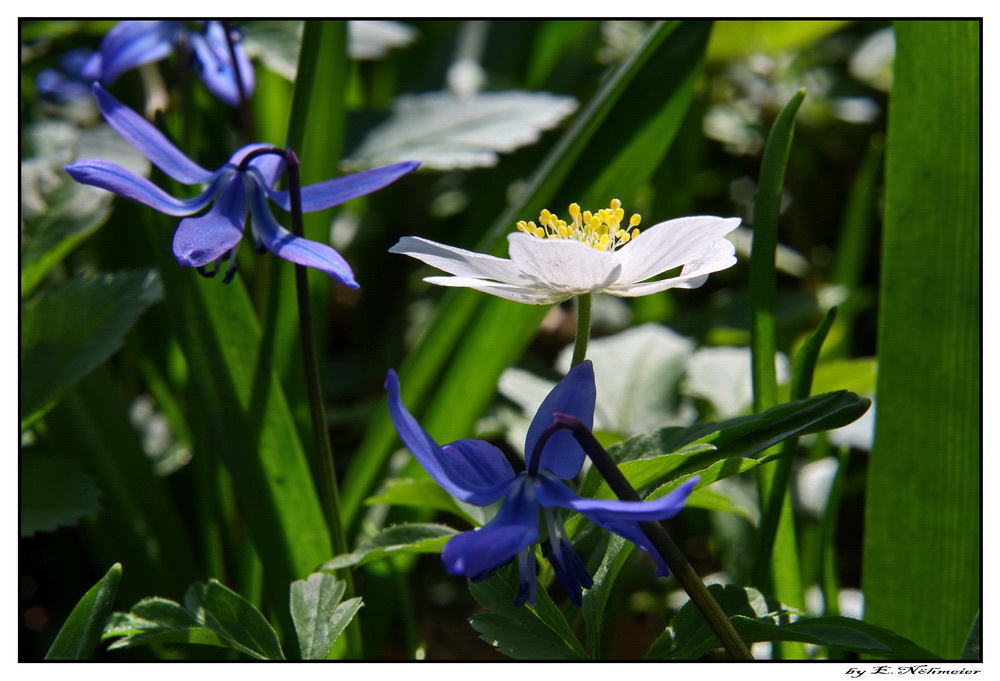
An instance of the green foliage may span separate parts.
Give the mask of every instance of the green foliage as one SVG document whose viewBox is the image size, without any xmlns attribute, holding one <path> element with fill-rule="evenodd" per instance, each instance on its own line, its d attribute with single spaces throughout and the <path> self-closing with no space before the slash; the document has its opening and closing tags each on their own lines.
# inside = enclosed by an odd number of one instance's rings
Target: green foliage
<svg viewBox="0 0 1000 681">
<path fill-rule="evenodd" d="M 346 590 L 346 584 L 326 573 L 313 573 L 307 579 L 294 582 L 291 587 L 291 612 L 294 622 L 302 659 L 312 660 L 326 658 L 337 639 L 354 617 L 362 606 L 361 598 L 357 597 L 341 602 Z"/>
<path fill-rule="evenodd" d="M 315 270 L 307 275 L 323 402 L 310 404 L 303 373 L 293 266 L 242 243 L 237 277 L 227 285 L 176 264 L 170 241 L 180 219 L 71 180 L 62 167 L 78 158 L 102 158 L 142 174 L 174 196 L 189 196 L 100 121 L 92 102 L 48 99 L 36 80 L 75 47 L 95 48 L 114 21 L 21 21 L 20 399 L 21 647 L 23 658 L 312 659 L 718 659 L 720 646 L 697 606 L 682 602 L 678 579 L 654 578 L 647 555 L 571 513 L 560 520 L 594 580 L 579 609 L 564 603 L 549 562 L 539 559 L 537 607 L 514 607 L 518 567 L 509 565 L 466 589 L 435 556 L 455 533 L 487 524 L 498 509 L 456 502 L 402 449 L 385 407 L 385 370 L 398 369 L 407 406 L 438 443 L 478 437 L 502 448 L 516 471 L 533 389 L 562 375 L 574 328 L 571 306 L 530 306 L 422 282 L 435 271 L 386 250 L 406 234 L 503 257 L 514 223 L 575 202 L 590 210 L 616 198 L 647 227 L 683 215 L 741 216 L 735 266 L 710 276 L 705 286 L 630 299 L 594 297 L 589 357 L 618 380 L 598 377 L 599 438 L 643 499 L 658 498 L 696 474 L 701 481 L 668 531 L 701 575 L 724 573 L 733 584 L 709 588 L 744 641 L 771 641 L 774 657 L 979 660 L 979 443 L 981 329 L 979 24 L 966 21 L 506 21 L 411 20 L 405 23 L 237 22 L 255 65 L 256 91 L 245 110 L 215 101 L 179 53 L 118 78 L 108 90 L 165 132 L 194 162 L 214 169 L 248 141 L 290 145 L 299 156 L 304 183 L 322 182 L 362 163 L 385 130 L 430 130 L 408 146 L 423 168 L 375 194 L 305 217 L 306 237 L 333 245 L 350 263 L 362 288 L 349 291 Z M 757 413 L 747 414 L 743 373 L 732 368 L 707 380 L 741 398 L 724 414 L 717 397 L 699 389 L 693 358 L 706 351 L 745 353 Z M 779 519 L 772 579 L 745 579 Z M 875 446 L 840 429 L 865 415 L 878 402 Z M 608 486 L 592 468 L 570 486 L 583 497 L 612 498 Z M 334 456 L 317 460 L 311 414 L 325 418 Z M 792 384 L 780 385 L 774 354 L 797 358 Z M 611 342 L 642 324 L 651 332 L 632 346 Z M 825 602 L 813 612 L 798 595 L 819 585 Z M 782 501 L 781 513 L 758 513 L 756 498 Z M 511 367 L 531 381 L 497 384 Z M 864 620 L 848 597 L 864 588 Z M 112 614 L 114 598 L 136 605 Z"/>
<path fill-rule="evenodd" d="M 563 615 L 544 591 L 539 589 L 536 606 L 514 606 L 518 588 L 518 578 L 516 570 L 508 566 L 503 568 L 495 575 L 481 582 L 470 582 L 470 590 L 478 602 L 489 611 L 473 615 L 470 621 L 473 628 L 481 634 L 480 638 L 506 655 L 515 659 L 551 660 L 556 659 L 579 659 L 585 657 L 585 652 L 576 638 Z"/>
<path fill-rule="evenodd" d="M 887 142 L 885 216 L 879 325 L 878 413 L 868 479 L 864 557 L 864 587 L 868 621 L 898 631 L 942 657 L 957 658 L 980 602 L 980 499 L 976 491 L 981 489 L 981 231 L 979 27 L 976 21 L 922 22 L 901 21 L 896 25 L 898 49 Z M 913 555 L 934 555 L 933 561 L 913 560 Z"/>
<path fill-rule="evenodd" d="M 375 536 L 360 543 L 357 549 L 349 554 L 338 556 L 322 565 L 320 569 L 335 570 L 345 567 L 359 565 L 391 556 L 419 553 L 439 552 L 448 539 L 457 532 L 453 529 L 442 525 L 413 523 L 400 525 L 387 528 Z"/>
<path fill-rule="evenodd" d="M 193 584 L 186 593 L 183 606 L 165 599 L 151 598 L 140 601 L 127 613 L 116 613 L 104 631 L 105 638 L 118 638 L 108 649 L 117 649 L 161 643 L 181 643 L 207 645 L 230 648 L 253 658 L 265 660 L 285 659 L 276 632 L 255 606 L 214 579 L 204 583 Z"/>
<path fill-rule="evenodd" d="M 148 306 L 162 299 L 162 294 L 156 273 L 148 270 L 104 275 L 92 278 L 76 278 L 25 304 L 22 311 L 21 342 L 21 365 L 23 376 L 21 396 L 22 429 L 30 425 L 55 403 L 64 390 L 103 362 L 121 347 L 124 335 Z"/>
<path fill-rule="evenodd" d="M 121 578 L 122 568 L 120 564 L 114 564 L 99 582 L 87 591 L 73 609 L 44 658 L 51 660 L 89 659 L 99 643 L 106 622 L 110 617 Z"/>
<path fill-rule="evenodd" d="M 82 466 L 77 462 L 60 457 L 43 454 L 27 454 L 20 459 L 20 487 L 25 490 L 20 509 L 20 532 L 22 536 L 29 536 L 40 531 L 52 531 L 58 527 L 72 525 L 85 516 L 98 511 L 100 493 L 91 476 L 87 475 Z"/>
</svg>

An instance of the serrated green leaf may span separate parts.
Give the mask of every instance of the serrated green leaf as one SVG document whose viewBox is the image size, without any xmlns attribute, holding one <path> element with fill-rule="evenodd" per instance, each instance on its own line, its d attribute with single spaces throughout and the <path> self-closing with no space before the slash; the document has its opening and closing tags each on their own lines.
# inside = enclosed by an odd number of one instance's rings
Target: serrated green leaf
<svg viewBox="0 0 1000 681">
<path fill-rule="evenodd" d="M 96 276 L 91 278 L 77 277 L 47 292 L 24 306 L 21 319 L 21 358 L 20 407 L 22 415 L 22 429 L 40 417 L 48 407 L 52 406 L 65 389 L 102 363 L 121 347 L 124 335 L 147 307 L 163 298 L 156 272 L 147 269 Z"/>
<path fill-rule="evenodd" d="M 668 650 L 664 650 L 664 641 L 658 640 L 647 654 L 647 659 L 696 659 L 713 648 L 721 647 L 698 608 L 689 600 L 678 611 L 671 622 L 672 644 Z M 732 585 L 710 584 L 707 588 L 727 616 L 742 615 L 752 619 L 760 615 L 760 594 L 756 590 Z"/>
<path fill-rule="evenodd" d="M 312 573 L 307 579 L 293 582 L 291 586 L 290 607 L 299 643 L 300 653 L 303 659 L 325 659 L 334 643 L 362 606 L 361 598 L 353 598 L 341 603 L 347 584 L 326 573 Z"/>
<path fill-rule="evenodd" d="M 78 602 L 63 625 L 45 656 L 46 660 L 67 659 L 89 659 L 100 641 L 105 624 L 111 614 L 123 570 L 120 564 L 115 564 L 109 570 Z"/>
<path fill-rule="evenodd" d="M 414 523 L 397 525 L 386 529 L 377 535 L 361 543 L 354 552 L 338 556 L 320 566 L 320 570 L 336 570 L 346 567 L 360 565 L 392 556 L 420 553 L 438 553 L 444 545 L 457 531 L 445 525 Z"/>
<path fill-rule="evenodd" d="M 275 631 L 254 605 L 213 578 L 207 582 L 192 585 L 185 597 L 185 604 L 207 628 L 216 633 L 233 648 L 258 659 L 285 659 Z"/>
<path fill-rule="evenodd" d="M 204 623 L 179 604 L 170 600 L 156 597 L 150 597 L 139 602 L 128 612 L 116 612 L 109 619 L 104 628 L 103 639 L 118 638 L 108 646 L 108 651 L 161 643 L 174 643 L 208 645 L 225 648 L 233 648 L 232 644 L 225 638 L 204 626 Z"/>
<path fill-rule="evenodd" d="M 98 511 L 100 507 L 98 500 L 101 494 L 93 479 L 78 462 L 53 455 L 31 453 L 20 456 L 20 536 L 30 536 L 39 531 L 51 531 L 59 527 L 75 525 L 80 518 Z"/>
<path fill-rule="evenodd" d="M 504 654 L 515 659 L 582 659 L 585 655 L 582 646 L 573 634 L 565 618 L 543 589 L 538 590 L 535 607 L 513 605 L 518 589 L 518 572 L 510 566 L 505 566 L 489 579 L 479 582 L 470 582 L 470 590 L 477 601 L 491 612 L 474 614 L 469 623 L 481 634 L 480 638 Z"/>
</svg>

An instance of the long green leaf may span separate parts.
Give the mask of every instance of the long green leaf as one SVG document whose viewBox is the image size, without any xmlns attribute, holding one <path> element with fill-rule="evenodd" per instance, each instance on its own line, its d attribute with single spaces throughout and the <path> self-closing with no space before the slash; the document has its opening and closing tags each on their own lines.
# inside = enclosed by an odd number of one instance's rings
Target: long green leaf
<svg viewBox="0 0 1000 681">
<path fill-rule="evenodd" d="M 112 612 L 115 597 L 121 578 L 122 569 L 120 564 L 114 564 L 100 581 L 85 594 L 73 609 L 44 658 L 51 660 L 63 659 L 88 659 L 93 653 L 100 641 L 105 624 Z"/>
<path fill-rule="evenodd" d="M 869 460 L 862 586 L 866 597 L 866 620 L 897 632 L 945 658 L 957 659 L 980 602 L 981 331 L 980 24 L 974 21 L 897 22 L 897 50 L 887 138 L 885 219 L 883 243 L 878 345 L 877 412 L 874 447 Z"/>
<path fill-rule="evenodd" d="M 287 601 L 287 584 L 308 574 L 332 553 L 318 497 L 289 406 L 271 365 L 271 344 L 263 343 L 260 327 L 240 277 L 226 285 L 215 279 L 205 279 L 175 263 L 165 244 L 154 248 L 159 264 L 172 325 L 191 372 L 191 380 L 198 402 L 188 407 L 199 409 L 210 429 L 211 445 L 219 453 L 233 481 L 236 496 L 267 573 L 265 581 L 276 603 Z"/>
</svg>

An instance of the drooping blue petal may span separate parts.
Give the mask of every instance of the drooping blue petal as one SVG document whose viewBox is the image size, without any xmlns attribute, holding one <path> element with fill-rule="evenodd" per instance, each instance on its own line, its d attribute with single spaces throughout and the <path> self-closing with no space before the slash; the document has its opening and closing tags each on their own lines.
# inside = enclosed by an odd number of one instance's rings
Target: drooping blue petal
<svg viewBox="0 0 1000 681">
<path fill-rule="evenodd" d="M 519 606 L 523 605 L 527 602 L 533 607 L 536 602 L 536 592 L 537 588 L 535 551 L 533 546 L 529 546 L 521 551 L 518 555 L 519 583 L 518 592 L 514 601 L 515 606 Z"/>
<path fill-rule="evenodd" d="M 232 106 L 238 106 L 240 102 L 240 94 L 236 82 L 236 75 L 223 25 L 218 21 L 208 21 L 204 35 L 191 33 L 188 38 L 194 51 L 200 76 L 209 91 Z M 242 45 L 238 43 L 234 47 L 244 96 L 248 98 L 253 93 L 255 82 L 253 66 Z"/>
<path fill-rule="evenodd" d="M 99 108 L 106 121 L 124 138 L 159 168 L 172 178 L 185 184 L 198 184 L 210 182 L 216 175 L 197 164 L 186 156 L 150 123 L 116 99 L 96 82 L 92 88 Z"/>
<path fill-rule="evenodd" d="M 404 175 L 416 169 L 420 163 L 415 161 L 405 161 L 344 176 L 302 187 L 301 194 L 303 212 L 313 212 L 335 206 L 385 187 Z M 290 210 L 289 196 L 287 190 L 269 190 L 269 197 L 285 210 Z"/>
<path fill-rule="evenodd" d="M 142 65 L 163 59 L 173 51 L 179 33 L 182 29 L 182 23 L 178 21 L 122 21 L 117 24 L 105 35 L 100 48 L 100 80 L 109 86 L 124 72 Z"/>
<path fill-rule="evenodd" d="M 560 481 L 543 473 L 537 477 L 537 494 L 539 504 L 543 506 L 559 506 L 579 512 L 592 522 L 627 539 L 652 557 L 657 565 L 656 576 L 666 576 L 670 572 L 662 557 L 653 547 L 637 521 L 663 520 L 672 517 L 681 511 L 689 495 L 700 479 L 692 477 L 677 489 L 658 499 L 639 502 L 591 499 L 579 497 Z"/>
<path fill-rule="evenodd" d="M 473 578 L 507 562 L 538 540 L 538 506 L 531 481 L 523 473 L 515 479 L 497 515 L 480 529 L 461 533 L 451 538 L 442 550 L 441 557 L 449 573 Z"/>
<path fill-rule="evenodd" d="M 273 216 L 268 205 L 266 194 L 255 180 L 250 194 L 250 202 L 254 232 L 259 242 L 275 255 L 293 263 L 314 268 L 327 273 L 338 282 L 351 288 L 358 287 L 350 267 L 340 254 L 329 246 L 296 236 L 282 227 Z"/>
<path fill-rule="evenodd" d="M 573 603 L 579 607 L 582 606 L 582 590 L 591 588 L 593 584 L 592 577 L 570 543 L 564 537 L 560 537 L 554 545 L 550 538 L 541 543 L 542 554 L 552 564 L 556 577 Z"/>
<path fill-rule="evenodd" d="M 529 427 L 525 445 L 525 454 L 529 457 L 535 456 L 535 447 L 540 435 L 553 424 L 553 418 L 556 413 L 568 414 L 581 421 L 588 429 L 592 428 L 596 397 L 596 388 L 592 364 L 588 359 L 569 370 L 567 374 L 550 392 L 540 406 Z M 571 479 L 579 473 L 586 455 L 582 448 L 568 431 L 561 431 L 552 435 L 545 444 L 538 462 L 538 469 L 551 471 L 560 479 Z M 529 461 L 529 471 L 533 467 Z"/>
<path fill-rule="evenodd" d="M 165 214 L 175 216 L 186 216 L 199 212 L 212 200 L 218 190 L 219 181 L 214 182 L 204 192 L 190 199 L 179 199 L 168 194 L 147 179 L 130 171 L 115 163 L 96 159 L 80 160 L 64 168 L 79 183 L 98 187 L 137 201 Z"/>
<path fill-rule="evenodd" d="M 398 379 L 394 371 L 389 370 L 385 384 L 388 394 L 389 412 L 401 440 L 431 477 L 451 495 L 462 501 L 476 505 L 485 506 L 495 502 L 506 494 L 515 479 L 512 469 L 510 477 L 502 477 L 506 460 L 501 451 L 494 447 L 469 446 L 467 441 L 452 443 L 450 452 L 445 453 L 405 408 L 401 399 Z M 457 458 L 470 455 L 490 460 L 483 462 L 466 462 L 456 465 Z"/>
<path fill-rule="evenodd" d="M 242 237 L 247 208 L 246 191 L 243 177 L 237 174 L 233 176 L 223 188 L 212 207 L 205 215 L 192 218 L 186 218 L 180 222 L 173 239 L 173 252 L 180 265 L 191 267 L 200 267 L 214 261 L 238 244 Z"/>
</svg>

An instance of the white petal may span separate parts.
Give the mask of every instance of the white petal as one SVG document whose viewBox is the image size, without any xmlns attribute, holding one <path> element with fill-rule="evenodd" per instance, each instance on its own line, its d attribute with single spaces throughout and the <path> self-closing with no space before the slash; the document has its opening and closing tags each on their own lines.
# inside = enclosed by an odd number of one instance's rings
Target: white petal
<svg viewBox="0 0 1000 681">
<path fill-rule="evenodd" d="M 616 284 L 603 291 L 621 297 L 634 297 L 658 292 L 672 288 L 684 288 L 689 289 L 696 288 L 704 284 L 709 273 L 725 269 L 736 263 L 736 259 L 733 255 L 735 249 L 732 243 L 725 239 L 721 239 L 711 246 L 709 250 L 698 259 L 690 262 L 683 267 L 679 276 L 661 280 L 642 283 L 628 283 Z"/>
<path fill-rule="evenodd" d="M 561 293 L 544 288 L 531 288 L 467 277 L 426 277 L 424 281 L 441 286 L 460 287 L 470 288 L 496 296 L 521 303 L 536 305 L 542 305 L 560 302 L 569 298 L 571 294 Z"/>
<path fill-rule="evenodd" d="M 415 258 L 433 267 L 461 277 L 486 278 L 512 284 L 529 285 L 533 282 L 520 273 L 510 260 L 500 258 L 442 244 L 417 237 L 406 236 L 401 238 L 399 242 L 388 250 L 392 253 L 401 253 Z"/>
<path fill-rule="evenodd" d="M 576 294 L 598 291 L 620 279 L 620 266 L 613 253 L 597 250 L 578 241 L 566 239 L 542 239 L 519 232 L 508 235 L 510 259 L 522 273 L 536 280 L 538 284 L 561 294 L 564 299 Z"/>
<path fill-rule="evenodd" d="M 617 283 L 624 285 L 642 281 L 678 266 L 703 258 L 715 245 L 740 224 L 740 218 L 722 218 L 711 216 L 695 216 L 676 219 L 657 224 L 643 231 L 633 240 L 615 253 L 623 267 Z"/>
</svg>

